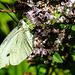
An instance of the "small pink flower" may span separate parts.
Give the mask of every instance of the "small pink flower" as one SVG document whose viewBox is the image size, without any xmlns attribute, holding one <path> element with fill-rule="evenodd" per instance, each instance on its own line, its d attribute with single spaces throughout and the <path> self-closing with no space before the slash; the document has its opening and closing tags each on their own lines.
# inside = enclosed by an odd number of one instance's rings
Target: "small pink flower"
<svg viewBox="0 0 75 75">
<path fill-rule="evenodd" d="M 38 46 L 38 42 L 36 41 L 34 41 L 34 47 Z"/>
</svg>

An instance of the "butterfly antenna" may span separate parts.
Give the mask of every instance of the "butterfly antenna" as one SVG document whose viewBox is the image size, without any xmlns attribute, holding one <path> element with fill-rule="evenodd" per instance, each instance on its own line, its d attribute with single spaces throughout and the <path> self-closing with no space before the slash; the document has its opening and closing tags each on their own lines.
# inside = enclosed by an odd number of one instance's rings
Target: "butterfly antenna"
<svg viewBox="0 0 75 75">
<path fill-rule="evenodd" d="M 18 24 L 19 20 L 15 15 L 15 13 L 14 15 L 16 19 L 16 20 L 13 18 L 7 11 L 8 15 L 10 15 L 11 16 L 13 20 L 15 20 L 15 22 L 17 22 Z M 14 13 L 14 10 L 13 12 L 8 5 L 7 3 L 6 5 L 11 13 Z"/>
</svg>

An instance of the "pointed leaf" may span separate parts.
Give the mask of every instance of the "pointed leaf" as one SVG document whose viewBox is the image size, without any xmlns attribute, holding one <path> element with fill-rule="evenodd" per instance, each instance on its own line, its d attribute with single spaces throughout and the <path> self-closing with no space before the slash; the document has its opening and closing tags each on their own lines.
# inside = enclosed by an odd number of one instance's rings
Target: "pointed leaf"
<svg viewBox="0 0 75 75">
<path fill-rule="evenodd" d="M 58 63 L 63 63 L 63 61 L 60 56 L 56 51 L 55 54 L 53 56 L 54 61 Z"/>
</svg>

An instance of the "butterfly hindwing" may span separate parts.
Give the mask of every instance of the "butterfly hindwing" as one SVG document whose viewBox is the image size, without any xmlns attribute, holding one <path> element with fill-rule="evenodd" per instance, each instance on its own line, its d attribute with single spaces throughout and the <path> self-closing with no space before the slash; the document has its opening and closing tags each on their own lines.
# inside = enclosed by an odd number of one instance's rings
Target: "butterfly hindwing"
<svg viewBox="0 0 75 75">
<path fill-rule="evenodd" d="M 18 34 L 15 36 L 15 42 L 13 42 L 12 49 L 10 53 L 10 62 L 12 65 L 16 65 L 23 61 L 26 58 L 32 53 L 32 47 L 29 42 L 27 42 L 27 37 L 25 36 L 26 34 L 25 32 L 28 32 L 28 31 L 24 31 L 24 30 L 21 31 L 20 32 L 18 32 Z M 28 37 L 30 39 L 31 37 Z M 30 33 L 30 32 L 29 32 Z M 18 37 L 17 37 L 18 36 Z M 16 57 L 15 57 L 16 56 Z"/>
</svg>

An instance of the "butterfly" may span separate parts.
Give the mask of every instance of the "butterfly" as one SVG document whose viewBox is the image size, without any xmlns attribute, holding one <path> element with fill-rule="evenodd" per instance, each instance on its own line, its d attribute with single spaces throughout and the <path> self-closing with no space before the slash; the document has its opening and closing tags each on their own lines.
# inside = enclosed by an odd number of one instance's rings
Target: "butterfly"
<svg viewBox="0 0 75 75">
<path fill-rule="evenodd" d="M 30 33 L 29 26 L 25 21 L 25 19 L 24 17 L 21 21 L 20 19 L 18 26 L 12 30 L 9 34 L 4 40 L 1 44 L 0 47 L 0 68 L 6 67 L 5 66 L 10 64 L 13 65 L 18 65 L 20 63 L 26 58 L 33 52 L 33 41 L 32 36 L 34 36 Z"/>
</svg>

